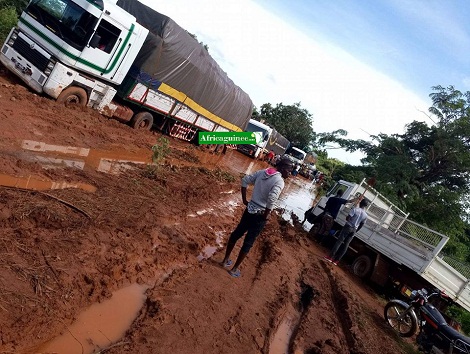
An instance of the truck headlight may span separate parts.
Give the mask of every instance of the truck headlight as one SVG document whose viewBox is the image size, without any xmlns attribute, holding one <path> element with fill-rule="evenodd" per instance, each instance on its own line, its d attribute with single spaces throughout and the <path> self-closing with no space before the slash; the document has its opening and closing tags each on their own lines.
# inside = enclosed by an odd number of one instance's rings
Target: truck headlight
<svg viewBox="0 0 470 354">
<path fill-rule="evenodd" d="M 18 33 L 15 29 L 15 31 L 13 31 L 7 43 L 9 46 L 13 46 L 14 43 L 18 37 Z"/>
<path fill-rule="evenodd" d="M 49 76 L 51 73 L 56 63 L 56 61 L 52 59 L 48 62 L 46 69 L 44 71 L 45 74 Z"/>
</svg>

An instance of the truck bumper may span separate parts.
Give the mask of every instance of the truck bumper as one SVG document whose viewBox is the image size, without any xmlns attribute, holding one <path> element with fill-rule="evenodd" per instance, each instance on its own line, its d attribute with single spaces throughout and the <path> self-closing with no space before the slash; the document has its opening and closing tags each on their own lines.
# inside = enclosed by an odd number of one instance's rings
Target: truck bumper
<svg viewBox="0 0 470 354">
<path fill-rule="evenodd" d="M 255 157 L 256 148 L 252 145 L 242 144 L 238 144 L 237 146 L 237 150 L 241 152 L 250 156 Z"/>
</svg>

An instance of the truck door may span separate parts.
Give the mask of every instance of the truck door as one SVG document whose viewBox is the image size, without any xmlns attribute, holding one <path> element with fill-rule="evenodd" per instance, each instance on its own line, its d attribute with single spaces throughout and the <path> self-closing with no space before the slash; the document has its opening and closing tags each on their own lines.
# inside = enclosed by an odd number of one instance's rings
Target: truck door
<svg viewBox="0 0 470 354">
<path fill-rule="evenodd" d="M 314 215 L 318 216 L 319 215 L 323 212 L 325 207 L 326 203 L 330 196 L 333 196 L 337 194 L 338 190 L 342 189 L 344 193 L 343 194 L 342 198 L 349 199 L 354 185 L 345 181 L 339 181 L 329 190 L 325 196 L 322 196 L 316 205 L 313 211 Z"/>
<path fill-rule="evenodd" d="M 123 48 L 125 44 L 128 32 L 123 30 L 115 24 L 108 18 L 102 18 L 97 25 L 95 32 L 90 41 L 88 46 L 85 47 L 77 64 L 88 66 L 88 72 L 90 69 L 102 77 L 112 81 L 115 73 L 127 52 Z"/>
</svg>

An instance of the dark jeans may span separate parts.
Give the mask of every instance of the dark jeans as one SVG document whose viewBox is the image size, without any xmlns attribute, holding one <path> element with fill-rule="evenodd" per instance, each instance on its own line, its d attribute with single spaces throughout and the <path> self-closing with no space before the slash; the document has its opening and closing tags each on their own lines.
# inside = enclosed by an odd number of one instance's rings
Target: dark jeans
<svg viewBox="0 0 470 354">
<path fill-rule="evenodd" d="M 246 208 L 239 223 L 235 230 L 232 232 L 228 241 L 228 244 L 235 244 L 246 232 L 246 236 L 242 245 L 241 252 L 248 253 L 255 241 L 257 237 L 261 232 L 266 224 L 266 220 L 262 214 L 249 214 Z"/>
<path fill-rule="evenodd" d="M 344 256 L 347 251 L 349 245 L 354 236 L 355 232 L 356 231 L 354 227 L 348 224 L 345 224 L 338 237 L 338 239 L 332 249 L 330 254 L 330 258 L 334 259 L 335 261 L 339 261 Z"/>
</svg>

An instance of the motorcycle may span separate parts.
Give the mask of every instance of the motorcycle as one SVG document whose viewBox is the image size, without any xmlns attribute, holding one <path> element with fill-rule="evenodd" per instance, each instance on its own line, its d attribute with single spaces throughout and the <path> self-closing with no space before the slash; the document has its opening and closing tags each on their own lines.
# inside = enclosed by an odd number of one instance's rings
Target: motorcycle
<svg viewBox="0 0 470 354">
<path fill-rule="evenodd" d="M 441 298 L 448 299 L 444 292 L 435 289 L 430 293 L 425 289 L 412 291 L 408 302 L 396 299 L 389 301 L 384 308 L 384 317 L 387 323 L 403 337 L 411 337 L 419 330 L 416 340 L 419 350 L 427 354 L 470 354 L 470 338 L 465 336 L 447 324 L 447 322 L 441 314 L 433 305 L 429 303 L 429 299 L 434 296 L 440 296 Z"/>
</svg>

